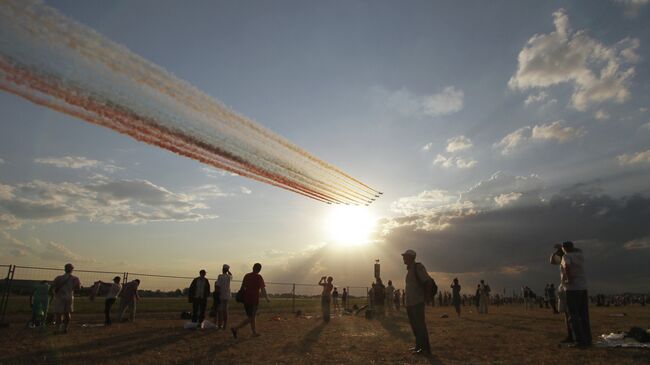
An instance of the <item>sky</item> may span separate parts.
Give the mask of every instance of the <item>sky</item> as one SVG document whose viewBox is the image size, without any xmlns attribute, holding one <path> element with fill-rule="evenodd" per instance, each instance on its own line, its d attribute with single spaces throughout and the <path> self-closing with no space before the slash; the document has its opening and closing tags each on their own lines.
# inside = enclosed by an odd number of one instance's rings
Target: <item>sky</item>
<svg viewBox="0 0 650 365">
<path fill-rule="evenodd" d="M 0 98 L 0 263 L 56 267 L 71 260 L 80 268 L 190 275 L 202 268 L 216 275 L 222 263 L 229 263 L 236 278 L 249 270 L 253 262 L 262 262 L 266 281 L 315 283 L 322 275 L 332 275 L 340 285 L 369 286 L 375 258 L 382 262 L 382 277 L 402 286 L 405 270 L 399 253 L 411 248 L 442 288 L 456 276 L 467 293 L 483 278 L 498 290 L 513 290 L 525 285 L 538 288 L 559 279 L 558 269 L 547 263 L 554 244 L 572 239 L 585 253 L 590 291 L 647 291 L 650 280 L 650 86 L 650 1 L 492 1 L 441 2 L 419 1 L 258 1 L 218 2 L 128 1 L 45 2 L 66 16 L 93 29 L 319 157 L 385 194 L 366 209 L 346 210 L 217 169 L 43 107 L 4 91 Z"/>
</svg>

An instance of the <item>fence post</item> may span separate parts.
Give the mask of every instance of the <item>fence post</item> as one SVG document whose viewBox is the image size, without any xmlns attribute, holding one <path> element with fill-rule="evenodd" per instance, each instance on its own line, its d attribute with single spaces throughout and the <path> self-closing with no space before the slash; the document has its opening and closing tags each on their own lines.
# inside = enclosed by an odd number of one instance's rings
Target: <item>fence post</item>
<svg viewBox="0 0 650 365">
<path fill-rule="evenodd" d="M 123 280 L 122 285 L 126 284 L 128 279 L 128 272 L 124 272 L 123 275 Z"/>
<path fill-rule="evenodd" d="M 296 312 L 295 307 L 295 289 L 296 285 L 297 284 L 293 283 L 292 290 L 292 313 L 294 313 Z"/>
<path fill-rule="evenodd" d="M 9 265 L 9 267 L 5 281 L 4 290 L 0 299 L 0 327 L 8 327 L 9 323 L 6 319 L 6 314 L 10 292 L 11 283 L 12 283 L 15 271 L 15 265 Z"/>
</svg>

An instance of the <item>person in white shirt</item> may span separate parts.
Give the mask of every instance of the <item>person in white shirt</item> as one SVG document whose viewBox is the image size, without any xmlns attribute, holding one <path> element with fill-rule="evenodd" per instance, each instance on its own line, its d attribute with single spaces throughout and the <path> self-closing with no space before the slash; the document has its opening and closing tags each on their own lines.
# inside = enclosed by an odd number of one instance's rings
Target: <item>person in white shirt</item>
<svg viewBox="0 0 650 365">
<path fill-rule="evenodd" d="M 107 293 L 105 301 L 105 311 L 104 309 L 105 317 L 105 325 L 109 327 L 112 323 L 110 316 L 111 309 L 117 298 L 117 297 L 121 290 L 120 280 L 122 279 L 118 276 L 115 276 L 111 285 Z M 104 284 L 104 282 L 100 281 L 100 284 Z"/>
<path fill-rule="evenodd" d="M 69 263 L 64 266 L 65 274 L 56 277 L 52 283 L 52 287 L 54 291 L 54 311 L 58 330 L 64 333 L 67 333 L 69 324 L 73 310 L 74 296 L 74 291 L 80 289 L 80 281 L 76 276 L 72 275 L 74 268 L 72 264 Z"/>
<path fill-rule="evenodd" d="M 232 275 L 229 270 L 229 265 L 224 264 L 222 270 L 222 274 L 219 275 L 215 284 L 215 289 L 218 293 L 219 302 L 217 310 L 217 328 L 225 329 L 227 324 L 228 314 L 228 304 L 231 297 L 231 293 L 230 286 Z"/>
<path fill-rule="evenodd" d="M 567 304 L 571 326 L 578 347 L 588 347 L 592 345 L 592 336 L 590 327 L 589 312 L 589 300 L 587 290 L 587 284 L 584 266 L 584 258 L 581 250 L 575 247 L 572 241 L 567 241 L 562 243 L 562 248 L 564 252 L 561 263 L 562 277 L 562 285 L 566 288 Z"/>
<path fill-rule="evenodd" d="M 567 336 L 561 343 L 574 343 L 573 329 L 572 331 L 566 300 L 566 290 L 563 284 L 564 280 L 564 271 L 560 269 L 560 274 L 561 278 L 560 282 L 557 288 L 557 306 L 559 312 L 564 313 L 565 319 L 565 323 L 567 331 Z M 554 247 L 555 251 L 550 258 L 550 264 L 560 266 L 562 261 L 562 257 L 564 256 L 564 252 L 562 248 L 562 244 L 556 244 Z"/>
</svg>

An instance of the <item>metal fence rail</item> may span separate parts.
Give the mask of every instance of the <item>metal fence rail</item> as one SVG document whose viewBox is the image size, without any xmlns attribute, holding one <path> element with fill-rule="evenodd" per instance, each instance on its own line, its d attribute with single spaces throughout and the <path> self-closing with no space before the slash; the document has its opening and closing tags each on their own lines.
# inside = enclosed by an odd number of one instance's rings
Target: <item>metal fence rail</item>
<svg viewBox="0 0 650 365">
<path fill-rule="evenodd" d="M 121 278 L 122 284 L 140 278 L 139 293 L 141 297 L 182 297 L 187 296 L 187 290 L 194 277 L 142 273 L 75 269 L 74 274 L 81 280 L 82 288 L 76 295 L 81 296 L 87 296 L 95 282 L 112 282 L 113 278 L 117 276 Z M 7 323 L 7 307 L 11 296 L 25 298 L 32 294 L 36 284 L 42 281 L 50 282 L 63 273 L 62 268 L 9 265 L 2 264 L 0 268 L 0 274 L 3 278 L 0 282 L 0 323 Z M 269 296 L 291 300 L 291 311 L 296 312 L 297 301 L 318 297 L 322 291 L 322 287 L 316 284 L 276 282 L 265 282 L 267 292 Z M 368 288 L 364 287 L 347 286 L 337 285 L 339 296 L 339 305 L 343 309 L 342 295 L 344 287 L 348 293 L 349 298 L 366 301 Z M 239 290 L 241 280 L 232 279 L 230 284 L 233 295 Z M 217 278 L 208 277 L 213 286 Z"/>
</svg>

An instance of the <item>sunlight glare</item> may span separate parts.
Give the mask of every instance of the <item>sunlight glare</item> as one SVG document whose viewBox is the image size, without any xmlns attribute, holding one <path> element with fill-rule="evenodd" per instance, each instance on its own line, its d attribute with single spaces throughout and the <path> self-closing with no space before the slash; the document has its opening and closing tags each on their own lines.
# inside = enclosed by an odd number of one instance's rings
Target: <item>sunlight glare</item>
<svg viewBox="0 0 650 365">
<path fill-rule="evenodd" d="M 368 207 L 339 205 L 332 208 L 326 222 L 326 227 L 329 237 L 335 242 L 347 246 L 356 246 L 365 244 L 369 242 L 371 232 L 374 230 L 376 222 Z"/>
</svg>

